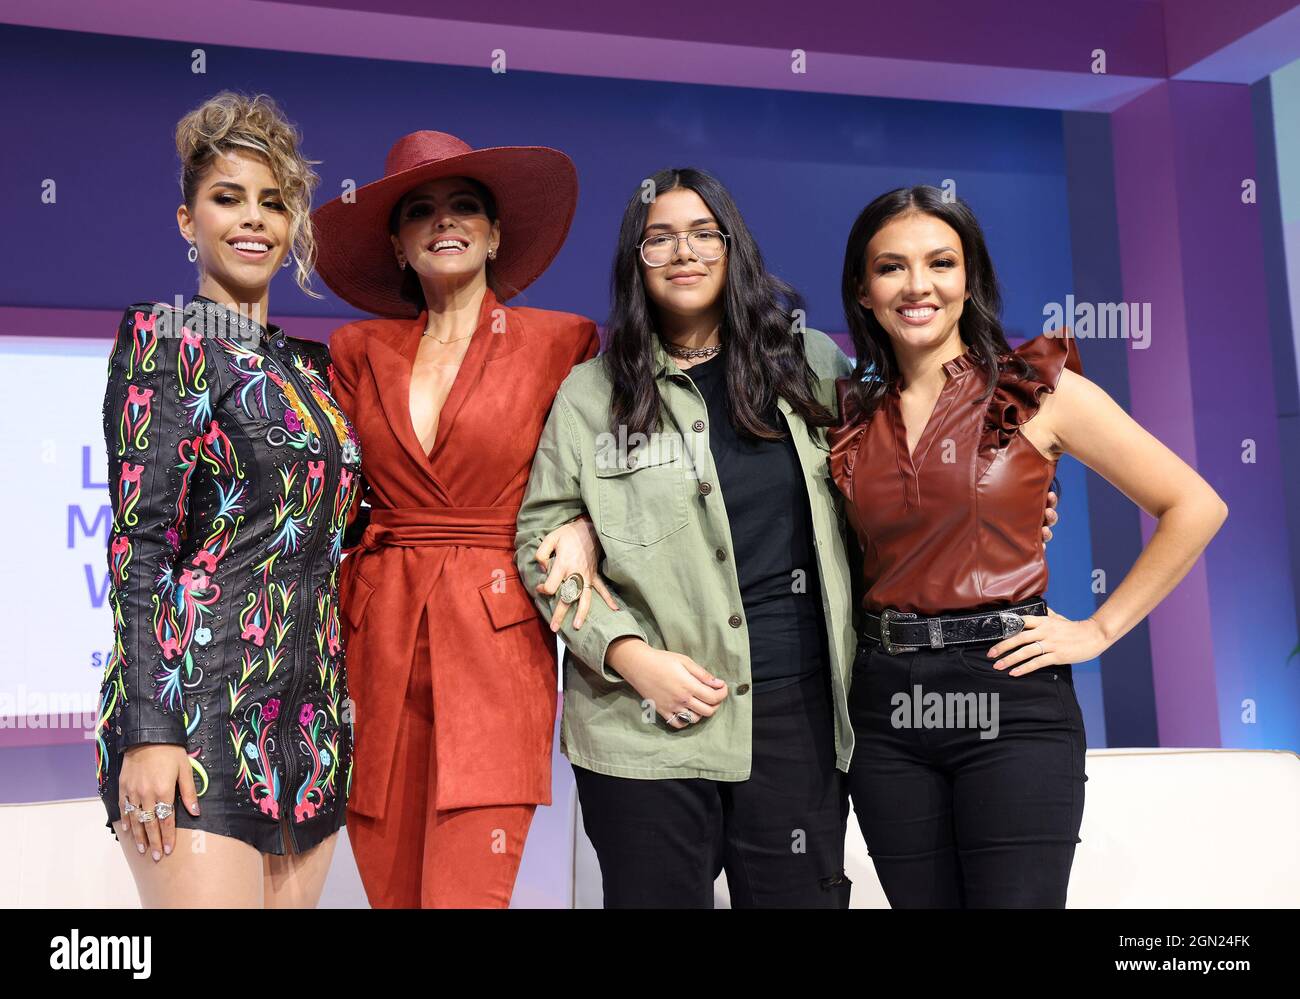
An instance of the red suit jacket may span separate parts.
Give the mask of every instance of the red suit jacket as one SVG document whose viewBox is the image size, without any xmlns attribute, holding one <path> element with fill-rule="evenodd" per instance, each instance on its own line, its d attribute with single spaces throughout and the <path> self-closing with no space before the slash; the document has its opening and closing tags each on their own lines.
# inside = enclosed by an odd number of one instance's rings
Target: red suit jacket
<svg viewBox="0 0 1300 999">
<path fill-rule="evenodd" d="M 348 324 L 331 335 L 334 392 L 360 437 L 370 521 L 359 545 L 342 562 L 340 591 L 355 745 L 349 809 L 381 819 L 390 781 L 404 776 L 394 772 L 397 728 L 423 618 L 432 657 L 436 767 L 435 809 L 551 802 L 551 746 L 556 708 L 556 640 L 519 578 L 514 559 L 515 523 L 539 439 L 558 387 L 574 365 L 596 355 L 599 345 L 595 323 L 568 313 L 503 306 L 489 289 L 484 296 L 477 327 L 440 415 L 434 450 L 426 458 L 409 417 L 411 369 L 427 319 L 371 319 Z"/>
</svg>

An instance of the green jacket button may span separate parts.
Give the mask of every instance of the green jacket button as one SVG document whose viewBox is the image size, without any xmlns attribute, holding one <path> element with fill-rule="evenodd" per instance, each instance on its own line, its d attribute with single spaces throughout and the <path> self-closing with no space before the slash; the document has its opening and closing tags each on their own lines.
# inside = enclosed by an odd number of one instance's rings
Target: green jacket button
<svg viewBox="0 0 1300 999">
<path fill-rule="evenodd" d="M 697 432 L 701 432 L 705 430 L 705 425 L 704 421 L 696 419 L 692 425 L 693 430 Z"/>
<path fill-rule="evenodd" d="M 743 695 L 749 692 L 750 688 L 749 684 L 742 683 L 737 686 L 736 691 L 737 695 Z"/>
<path fill-rule="evenodd" d="M 712 487 L 710 483 L 706 482 L 700 482 L 698 488 L 699 493 L 702 495 L 707 495 L 711 493 Z"/>
<path fill-rule="evenodd" d="M 729 617 L 728 622 L 732 628 L 740 628 L 742 621 L 739 615 L 734 614 Z"/>
</svg>

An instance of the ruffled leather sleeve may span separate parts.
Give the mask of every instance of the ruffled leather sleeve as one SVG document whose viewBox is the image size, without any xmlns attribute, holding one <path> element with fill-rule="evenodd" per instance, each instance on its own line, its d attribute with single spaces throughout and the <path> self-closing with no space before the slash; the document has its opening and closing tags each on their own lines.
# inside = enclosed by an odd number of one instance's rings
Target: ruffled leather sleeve
<svg viewBox="0 0 1300 999">
<path fill-rule="evenodd" d="M 1013 352 L 1034 367 L 1035 375 L 1021 380 L 1006 364 L 1000 365 L 999 379 L 989 403 L 984 428 L 984 442 L 1000 449 L 1007 446 L 1020 427 L 1037 414 L 1043 393 L 1054 391 L 1065 367 L 1076 374 L 1083 375 L 1075 338 L 1067 327 L 1061 330 L 1045 333 L 1017 347 Z"/>
<path fill-rule="evenodd" d="M 850 393 L 855 381 L 849 377 L 837 378 L 835 384 L 839 423 L 827 429 L 826 437 L 829 447 L 828 461 L 831 475 L 841 493 L 847 498 L 852 499 L 852 482 L 854 466 L 861 438 L 869 423 L 851 397 Z"/>
</svg>

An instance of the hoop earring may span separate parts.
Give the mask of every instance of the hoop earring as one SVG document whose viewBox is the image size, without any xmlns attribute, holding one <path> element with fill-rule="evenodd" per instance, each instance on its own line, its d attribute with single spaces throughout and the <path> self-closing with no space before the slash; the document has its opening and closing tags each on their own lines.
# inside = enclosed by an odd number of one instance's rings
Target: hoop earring
<svg viewBox="0 0 1300 999">
<path fill-rule="evenodd" d="M 293 257 L 291 253 L 287 253 L 285 258 L 281 265 L 282 268 L 290 267 L 293 263 Z"/>
<path fill-rule="evenodd" d="M 191 240 L 187 254 L 188 260 L 192 263 L 196 262 L 199 254 L 195 243 Z"/>
</svg>

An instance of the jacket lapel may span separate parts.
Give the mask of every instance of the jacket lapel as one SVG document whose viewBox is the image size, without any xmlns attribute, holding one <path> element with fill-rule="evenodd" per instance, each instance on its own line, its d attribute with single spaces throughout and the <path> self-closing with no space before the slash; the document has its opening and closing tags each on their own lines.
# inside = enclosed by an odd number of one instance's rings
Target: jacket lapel
<svg viewBox="0 0 1300 999">
<path fill-rule="evenodd" d="M 802 418 L 783 397 L 778 396 L 777 401 L 778 407 L 785 417 L 796 452 L 804 468 L 822 474 L 827 474 L 827 447 L 824 428 L 810 428 Z"/>
<path fill-rule="evenodd" d="M 374 378 L 375 390 L 392 433 L 408 456 L 421 469 L 421 473 L 436 483 L 411 422 L 409 404 L 412 365 L 419 342 L 420 333 L 425 327 L 428 314 L 423 312 L 414 320 L 393 322 L 365 339 L 366 357 Z"/>
<path fill-rule="evenodd" d="M 449 440 L 457 419 L 484 375 L 485 367 L 489 362 L 519 349 L 524 343 L 523 325 L 514 311 L 501 304 L 489 288 L 484 294 L 476 327 L 449 394 L 440 412 L 435 441 L 427 463 L 434 467 Z"/>
</svg>

